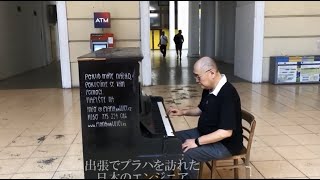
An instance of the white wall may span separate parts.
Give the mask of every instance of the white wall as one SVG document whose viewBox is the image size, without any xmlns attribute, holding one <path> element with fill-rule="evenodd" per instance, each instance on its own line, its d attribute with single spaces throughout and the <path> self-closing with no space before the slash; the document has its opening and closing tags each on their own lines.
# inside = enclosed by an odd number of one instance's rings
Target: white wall
<svg viewBox="0 0 320 180">
<path fill-rule="evenodd" d="M 227 63 L 233 64 L 234 63 L 234 59 L 235 27 L 235 15 L 236 1 L 218 1 L 217 14 L 217 24 L 216 35 L 217 33 L 216 40 L 216 54 L 217 60 L 220 60 Z"/>
<path fill-rule="evenodd" d="M 142 63 L 140 63 L 140 69 L 141 73 L 140 74 L 142 77 L 142 85 L 145 86 L 150 86 L 152 82 L 151 81 L 152 74 L 151 72 L 151 68 L 150 47 L 150 29 L 144 27 L 148 27 L 150 24 L 150 14 L 149 5 L 150 5 L 148 1 L 140 1 L 139 7 L 140 9 L 140 15 L 141 19 L 140 24 L 140 31 L 141 41 L 140 46 L 143 57 Z"/>
<path fill-rule="evenodd" d="M 237 2 L 236 12 L 236 16 L 235 39 L 235 51 L 234 70 L 234 74 L 239 77 L 247 80 L 252 82 L 252 72 L 253 66 L 252 68 L 253 52 L 253 44 L 254 38 L 253 40 L 254 28 L 254 18 L 255 6 L 254 2 L 249 3 Z"/>
<path fill-rule="evenodd" d="M 189 38 L 188 44 L 188 57 L 192 57 L 196 58 L 199 57 L 199 50 L 200 44 L 199 40 L 200 38 L 200 34 L 199 36 L 200 29 L 199 24 L 200 26 L 199 9 L 199 1 L 189 1 L 189 19 L 188 17 L 189 23 L 189 27 L 188 25 L 189 31 L 188 38 Z"/>
<path fill-rule="evenodd" d="M 200 33 L 200 56 L 208 56 L 212 58 L 215 58 L 216 54 L 215 53 L 215 39 L 216 33 L 215 35 L 216 25 L 216 1 L 201 1 L 201 13 L 200 28 L 201 26 Z"/>
<path fill-rule="evenodd" d="M 66 76 L 69 77 L 68 72 L 70 68 L 71 71 L 71 87 L 79 87 L 79 71 L 77 57 L 78 57 L 91 52 L 90 45 L 90 33 L 114 33 L 114 39 L 115 47 L 119 48 L 122 47 L 138 47 L 142 46 L 140 22 L 141 24 L 140 1 L 64 1 L 57 1 L 57 5 L 59 5 L 58 17 L 62 20 L 58 23 L 59 29 L 59 36 L 64 36 L 58 39 L 64 39 L 60 41 L 60 47 L 65 49 L 60 49 L 61 64 L 68 63 L 71 65 L 64 65 L 61 70 L 67 74 Z M 110 12 L 111 20 L 111 28 L 94 28 L 93 19 L 94 12 Z M 68 80 L 63 78 L 63 83 L 67 85 L 62 87 L 69 87 Z M 61 32 L 68 33 L 63 35 L 61 33 Z M 60 30 L 61 27 L 64 30 Z M 64 53 L 63 51 L 69 51 Z"/>
<path fill-rule="evenodd" d="M 55 46 L 51 48 L 56 50 L 52 53 L 56 53 L 52 55 L 54 59 L 52 59 L 52 61 L 56 61 L 54 60 L 60 61 L 59 43 L 58 26 L 56 22 L 56 24 L 52 24 L 50 25 L 51 27 L 52 38 L 51 40 L 55 42 L 52 42 L 52 45 Z M 56 1 L 47 1 L 47 3 L 51 5 L 55 5 L 57 4 Z M 48 28 L 50 28 L 49 26 Z"/>
<path fill-rule="evenodd" d="M 44 52 L 46 63 L 46 64 L 50 64 L 52 61 L 53 60 L 51 55 L 52 53 L 51 44 L 50 29 L 48 21 L 48 14 L 47 5 L 51 3 L 48 1 L 43 1 L 43 3 L 41 3 L 42 12 L 41 17 L 42 15 L 41 21 L 43 36 L 45 44 L 44 45 Z"/>
<path fill-rule="evenodd" d="M 173 1 L 169 1 L 169 37 L 173 37 L 174 37 L 175 33 L 175 2 Z M 170 38 L 169 47 L 169 49 L 175 49 L 175 44 L 173 40 L 173 38 Z"/>
<path fill-rule="evenodd" d="M 291 56 L 316 55 L 320 55 L 320 18 L 319 14 L 320 10 L 320 1 L 265 1 L 265 24 L 263 64 L 263 81 L 265 82 L 269 81 L 269 73 L 270 57 L 273 56 L 286 55 Z"/>
<path fill-rule="evenodd" d="M 0 1 L 0 80 L 43 66 L 47 64 L 45 56 L 45 33 L 43 30 L 43 6 L 42 2 L 28 1 L 30 2 L 14 1 L 8 2 Z M 21 12 L 17 12 L 17 6 L 21 6 Z M 33 11 L 36 11 L 37 16 L 34 16 Z"/>
<path fill-rule="evenodd" d="M 263 50 L 264 22 L 264 1 L 252 1 L 238 2 L 237 0 L 236 15 L 235 40 L 235 49 L 234 74 L 239 77 L 254 83 L 262 83 L 262 72 Z"/>
<path fill-rule="evenodd" d="M 189 39 L 188 36 L 189 30 L 188 32 L 189 24 L 188 26 L 189 19 L 188 21 L 189 15 L 189 2 L 187 1 L 178 1 L 177 5 L 178 7 L 178 30 L 182 30 L 182 34 L 184 38 L 184 41 L 182 49 L 188 49 L 188 43 Z"/>
</svg>

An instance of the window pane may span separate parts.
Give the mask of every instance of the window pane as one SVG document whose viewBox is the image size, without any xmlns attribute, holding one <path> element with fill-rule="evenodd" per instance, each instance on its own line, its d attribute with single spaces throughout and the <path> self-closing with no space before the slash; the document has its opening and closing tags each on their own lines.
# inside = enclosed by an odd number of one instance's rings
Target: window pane
<svg viewBox="0 0 320 180">
<path fill-rule="evenodd" d="M 159 13 L 150 13 L 150 23 L 151 27 L 160 27 L 160 17 Z"/>
</svg>

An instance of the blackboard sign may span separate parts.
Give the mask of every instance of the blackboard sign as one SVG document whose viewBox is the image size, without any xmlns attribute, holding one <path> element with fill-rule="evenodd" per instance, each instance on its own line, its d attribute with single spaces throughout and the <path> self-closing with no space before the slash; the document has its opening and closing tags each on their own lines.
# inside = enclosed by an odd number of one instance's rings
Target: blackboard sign
<svg viewBox="0 0 320 180">
<path fill-rule="evenodd" d="M 136 139 L 135 132 L 138 120 L 139 86 L 138 78 L 139 74 L 139 61 L 143 57 L 139 57 L 139 53 L 138 49 L 102 49 L 93 53 L 78 58 L 80 90 L 81 111 L 82 131 L 84 164 L 85 174 L 85 178 L 95 179 L 107 176 L 106 174 L 98 174 L 106 170 L 98 170 L 98 162 L 102 163 L 106 160 L 111 161 L 119 161 L 128 160 L 134 152 L 128 152 L 127 149 L 134 149 Z M 124 57 L 120 55 L 122 50 L 124 55 L 131 55 L 127 52 L 133 52 L 136 50 L 138 56 L 130 56 Z"/>
<path fill-rule="evenodd" d="M 168 136 L 154 137 L 145 136 L 145 130 L 141 125 L 142 114 L 145 120 L 151 121 L 155 118 L 153 113 L 141 113 L 142 107 L 150 108 L 152 104 L 146 104 L 140 100 L 148 97 L 142 98 L 140 85 L 138 79 L 140 62 L 142 59 L 139 48 L 115 48 L 113 49 L 102 49 L 80 57 L 78 58 L 80 90 L 82 133 L 83 147 L 84 173 L 86 179 L 131 179 L 154 178 L 169 178 L 174 176 L 174 170 L 182 168 L 182 154 L 181 143 L 177 138 Z"/>
<path fill-rule="evenodd" d="M 101 132 L 108 132 L 101 134 L 95 134 L 98 135 L 106 135 L 112 133 L 113 142 L 113 146 L 122 145 L 124 143 L 118 144 L 121 141 L 117 141 L 116 136 L 119 135 L 119 138 L 131 137 L 128 127 L 132 127 L 134 120 L 132 117 L 137 117 L 138 88 L 137 71 L 134 70 L 138 68 L 138 64 L 131 63 L 127 62 L 124 66 L 117 63 L 110 63 L 102 61 L 91 62 L 91 61 L 79 62 L 80 84 L 80 91 L 82 119 L 82 127 L 88 131 Z M 100 141 L 98 137 L 88 140 L 95 144 L 103 144 L 107 142 Z"/>
</svg>

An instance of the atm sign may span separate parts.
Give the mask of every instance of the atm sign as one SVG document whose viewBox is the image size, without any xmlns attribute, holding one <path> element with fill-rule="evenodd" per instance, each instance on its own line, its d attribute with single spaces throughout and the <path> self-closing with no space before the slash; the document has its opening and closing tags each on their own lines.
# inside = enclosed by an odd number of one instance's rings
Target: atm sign
<svg viewBox="0 0 320 180">
<path fill-rule="evenodd" d="M 109 28 L 111 27 L 110 18 L 110 13 L 108 12 L 94 12 L 94 28 Z"/>
</svg>

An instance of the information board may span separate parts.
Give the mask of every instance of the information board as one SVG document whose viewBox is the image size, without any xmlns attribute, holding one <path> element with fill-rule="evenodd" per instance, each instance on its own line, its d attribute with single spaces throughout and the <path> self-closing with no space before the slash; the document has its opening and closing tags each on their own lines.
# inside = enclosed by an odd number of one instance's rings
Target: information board
<svg viewBox="0 0 320 180">
<path fill-rule="evenodd" d="M 299 83 L 320 83 L 320 56 L 272 56 L 274 57 L 270 57 L 270 66 L 269 81 L 275 84 Z"/>
</svg>

